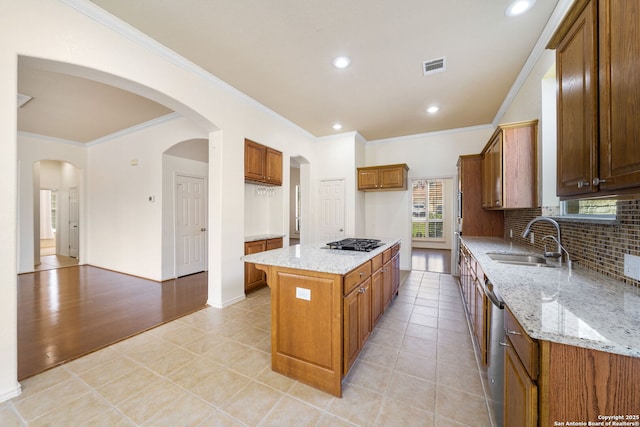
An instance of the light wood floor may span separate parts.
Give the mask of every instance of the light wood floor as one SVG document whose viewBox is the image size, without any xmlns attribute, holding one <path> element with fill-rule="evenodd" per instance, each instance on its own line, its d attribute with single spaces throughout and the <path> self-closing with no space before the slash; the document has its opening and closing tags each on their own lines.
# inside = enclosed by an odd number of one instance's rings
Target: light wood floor
<svg viewBox="0 0 640 427">
<path fill-rule="evenodd" d="M 89 266 L 77 266 L 18 275 L 18 379 L 24 379 L 60 364 L 92 352 L 171 320 L 200 309 L 206 305 L 207 295 L 207 273 L 202 273 L 160 283 Z"/>
</svg>

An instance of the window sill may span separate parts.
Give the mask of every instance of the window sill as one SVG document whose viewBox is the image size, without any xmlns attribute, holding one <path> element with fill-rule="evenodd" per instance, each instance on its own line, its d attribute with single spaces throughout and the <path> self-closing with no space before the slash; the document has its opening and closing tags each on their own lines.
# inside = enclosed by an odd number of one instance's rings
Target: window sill
<svg viewBox="0 0 640 427">
<path fill-rule="evenodd" d="M 597 224 L 606 225 L 615 225 L 619 224 L 618 219 L 613 216 L 596 218 L 591 217 L 583 215 L 566 215 L 562 216 L 550 216 L 558 222 L 577 223 Z"/>
</svg>

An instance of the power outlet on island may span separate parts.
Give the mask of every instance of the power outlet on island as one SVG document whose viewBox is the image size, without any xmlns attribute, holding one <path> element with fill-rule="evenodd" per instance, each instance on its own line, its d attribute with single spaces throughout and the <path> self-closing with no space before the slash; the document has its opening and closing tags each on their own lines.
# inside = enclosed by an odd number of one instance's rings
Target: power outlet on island
<svg viewBox="0 0 640 427">
<path fill-rule="evenodd" d="M 632 278 L 636 280 L 640 280 L 640 257 L 632 255 L 626 254 L 624 256 L 624 272 L 625 276 Z"/>
</svg>

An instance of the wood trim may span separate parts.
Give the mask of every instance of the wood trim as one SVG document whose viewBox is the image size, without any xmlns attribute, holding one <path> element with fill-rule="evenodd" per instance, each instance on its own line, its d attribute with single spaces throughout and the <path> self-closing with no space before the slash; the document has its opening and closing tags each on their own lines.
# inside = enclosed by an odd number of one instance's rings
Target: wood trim
<svg viewBox="0 0 640 427">
<path fill-rule="evenodd" d="M 548 49 L 556 49 L 568 32 L 575 21 L 589 3 L 592 0 L 575 0 L 575 1 L 550 39 L 546 47 Z"/>
</svg>

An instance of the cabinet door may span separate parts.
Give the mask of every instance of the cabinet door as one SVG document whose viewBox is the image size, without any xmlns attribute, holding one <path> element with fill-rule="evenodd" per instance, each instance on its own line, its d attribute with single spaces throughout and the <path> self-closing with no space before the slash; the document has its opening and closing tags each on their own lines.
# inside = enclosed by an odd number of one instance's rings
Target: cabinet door
<svg viewBox="0 0 640 427">
<path fill-rule="evenodd" d="M 271 250 L 281 248 L 283 247 L 283 239 L 281 238 L 276 238 L 274 239 L 270 239 L 266 241 L 266 250 Z"/>
<path fill-rule="evenodd" d="M 257 269 L 253 263 L 245 263 L 245 292 L 253 290 L 258 287 L 262 286 L 266 284 L 265 273 L 262 271 Z M 266 241 L 262 240 L 258 241 L 245 243 L 245 255 L 263 252 L 266 250 Z"/>
<path fill-rule="evenodd" d="M 265 182 L 276 185 L 282 185 L 282 153 L 276 150 L 266 147 L 265 152 Z"/>
<path fill-rule="evenodd" d="M 358 286 L 349 294 L 344 299 L 343 307 L 344 321 L 343 325 L 344 353 L 344 375 L 348 372 L 368 337 L 371 331 L 371 278 L 369 278 Z"/>
<path fill-rule="evenodd" d="M 598 177 L 605 180 L 600 186 L 600 190 L 614 190 L 640 186 L 640 74 L 640 26 L 638 22 L 640 14 L 640 3 L 636 1 L 620 0 L 599 2 L 599 39 L 600 99 L 600 169 Z"/>
<path fill-rule="evenodd" d="M 377 167 L 372 169 L 358 169 L 358 190 L 374 189 L 378 188 L 379 182 L 378 175 L 378 171 Z"/>
<path fill-rule="evenodd" d="M 245 179 L 257 181 L 262 181 L 265 176 L 265 161 L 266 147 L 245 138 L 245 160 L 244 164 L 245 174 Z"/>
<path fill-rule="evenodd" d="M 481 363 L 486 366 L 487 360 L 487 335 L 486 330 L 487 326 L 486 322 L 487 316 L 487 299 L 482 286 L 478 280 L 475 281 L 475 305 L 473 321 L 474 334 L 479 348 Z"/>
<path fill-rule="evenodd" d="M 400 260 L 399 253 L 392 258 L 392 293 L 391 298 L 398 294 L 400 282 Z"/>
<path fill-rule="evenodd" d="M 536 427 L 538 420 L 538 397 L 537 386 L 532 381 L 525 370 L 512 347 L 506 347 L 505 356 L 505 382 L 504 405 L 504 426 Z"/>
<path fill-rule="evenodd" d="M 374 273 L 371 278 L 371 312 L 372 326 L 376 324 L 382 314 L 383 310 L 383 275 L 382 268 L 381 268 Z"/>
<path fill-rule="evenodd" d="M 401 166 L 396 166 L 387 168 L 385 167 L 379 169 L 380 188 L 388 189 L 393 188 L 398 189 L 406 187 L 406 182 L 404 178 L 405 174 L 404 175 L 405 169 Z"/>
<path fill-rule="evenodd" d="M 503 133 L 501 131 L 492 144 L 490 151 L 491 166 L 490 169 L 490 198 L 489 202 L 491 207 L 499 208 L 503 206 Z"/>
<path fill-rule="evenodd" d="M 390 259 L 389 261 L 384 264 L 382 270 L 382 291 L 383 289 L 382 295 L 383 301 L 382 305 L 384 311 L 391 301 L 392 297 L 392 263 Z"/>
<path fill-rule="evenodd" d="M 587 195 L 595 190 L 591 183 L 596 174 L 597 165 L 594 160 L 597 152 L 598 127 L 597 118 L 598 80 L 596 35 L 597 1 L 593 0 L 582 12 L 556 50 L 557 98 L 557 196 Z"/>
</svg>

